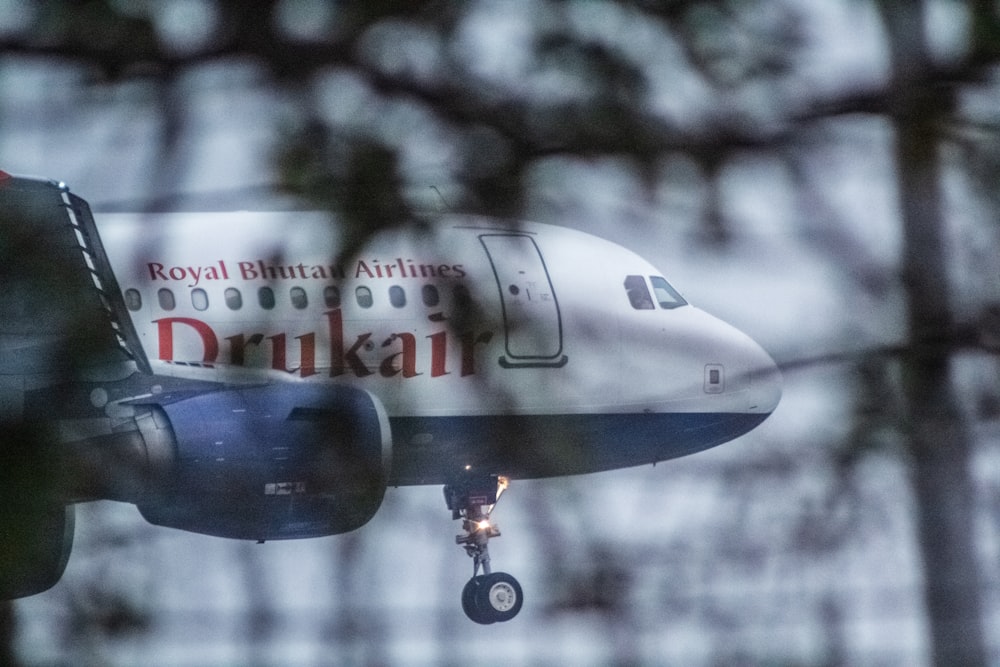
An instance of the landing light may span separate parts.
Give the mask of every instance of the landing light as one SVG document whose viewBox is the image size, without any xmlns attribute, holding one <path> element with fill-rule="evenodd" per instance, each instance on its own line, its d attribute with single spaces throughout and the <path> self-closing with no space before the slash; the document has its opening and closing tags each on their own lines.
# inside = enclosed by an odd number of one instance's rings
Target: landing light
<svg viewBox="0 0 1000 667">
<path fill-rule="evenodd" d="M 477 528 L 480 530 L 485 530 L 489 529 L 490 525 L 489 521 L 484 519 L 484 520 L 479 521 L 477 524 Z"/>
</svg>

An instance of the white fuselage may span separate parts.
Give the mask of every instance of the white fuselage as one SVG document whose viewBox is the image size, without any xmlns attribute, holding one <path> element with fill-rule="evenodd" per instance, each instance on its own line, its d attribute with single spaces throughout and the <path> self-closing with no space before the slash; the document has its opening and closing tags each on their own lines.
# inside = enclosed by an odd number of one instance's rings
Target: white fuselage
<svg viewBox="0 0 1000 667">
<path fill-rule="evenodd" d="M 774 374 L 770 358 L 745 335 L 691 306 L 661 308 L 649 280 L 661 273 L 638 255 L 593 236 L 557 227 L 525 223 L 512 227 L 481 218 L 455 217 L 434 227 L 381 232 L 350 256 L 343 256 L 332 223 L 320 213 L 234 213 L 99 216 L 98 228 L 146 355 L 155 374 L 232 382 L 274 380 L 352 383 L 374 393 L 392 416 L 613 413 L 770 413 L 780 397 L 779 384 L 761 381 Z M 630 275 L 643 282 L 655 305 L 633 306 L 624 283 Z"/>
</svg>

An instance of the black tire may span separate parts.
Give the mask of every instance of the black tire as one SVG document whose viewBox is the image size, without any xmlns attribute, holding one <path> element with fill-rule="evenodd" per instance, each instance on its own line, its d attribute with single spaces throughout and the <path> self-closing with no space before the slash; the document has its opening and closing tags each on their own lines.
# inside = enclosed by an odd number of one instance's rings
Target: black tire
<svg viewBox="0 0 1000 667">
<path fill-rule="evenodd" d="M 467 582 L 463 589 L 461 600 L 463 611 L 469 619 L 479 624 L 488 625 L 495 622 L 492 618 L 483 612 L 480 606 L 481 591 L 485 575 L 480 575 L 474 577 Z"/>
<path fill-rule="evenodd" d="M 523 591 L 518 581 L 511 575 L 501 572 L 483 576 L 476 590 L 476 605 L 478 613 L 490 623 L 509 621 L 517 615 L 523 606 Z"/>
</svg>

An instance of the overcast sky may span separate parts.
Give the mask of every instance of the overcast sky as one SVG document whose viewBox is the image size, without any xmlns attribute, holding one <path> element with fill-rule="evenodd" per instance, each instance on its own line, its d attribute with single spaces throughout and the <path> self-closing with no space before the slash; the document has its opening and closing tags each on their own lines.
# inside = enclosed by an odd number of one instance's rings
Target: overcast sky
<svg viewBox="0 0 1000 667">
<path fill-rule="evenodd" d="M 29 660 L 132 664 L 151 653 L 165 664 L 240 662 L 323 664 L 331 654 L 361 661 L 372 653 L 331 629 L 358 604 L 362 617 L 377 610 L 388 663 L 463 661 L 488 655 L 485 664 L 562 661 L 605 665 L 619 649 L 612 637 L 626 636 L 639 657 L 674 656 L 678 664 L 701 665 L 722 651 L 725 633 L 707 630 L 715 613 L 729 618 L 733 653 L 742 644 L 808 663 L 828 653 L 832 623 L 851 656 L 888 656 L 887 664 L 919 664 L 924 646 L 904 480 L 897 463 L 878 458 L 861 471 L 872 482 L 857 537 L 804 563 L 788 549 L 783 525 L 820 505 L 829 479 L 815 474 L 826 447 L 844 437 L 850 398 L 835 390 L 846 381 L 839 368 L 788 375 L 783 405 L 761 429 L 716 451 L 659 466 L 562 481 L 518 483 L 497 512 L 504 534 L 493 555 L 525 585 L 527 602 L 519 619 L 505 626 L 474 627 L 462 618 L 457 596 L 472 567 L 459 548 L 438 488 L 392 489 L 380 514 L 357 535 L 259 547 L 146 526 L 132 507 L 103 504 L 80 508 L 75 549 L 65 580 L 50 592 L 18 603 L 24 653 Z M 664 161 L 660 186 L 650 195 L 628 162 L 555 157 L 537 164 L 530 175 L 526 214 L 535 220 L 574 227 L 619 242 L 653 261 L 692 302 L 749 333 L 782 361 L 891 343 L 903 336 L 899 294 L 891 289 L 877 297 L 859 291 L 853 266 L 841 253 L 847 249 L 876 269 L 892 271 L 900 250 L 889 128 L 875 118 L 850 118 L 823 124 L 804 163 L 815 194 L 807 200 L 780 161 L 752 154 L 728 164 L 720 181 L 725 211 L 737 238 L 725 251 L 700 245 L 695 234 L 705 201 L 705 180 L 682 159 Z M 0 60 L 0 170 L 62 179 L 98 210 L 163 194 L 240 193 L 256 188 L 253 205 L 281 204 L 267 193 L 278 130 L 297 116 L 293 102 L 274 90 L 252 64 L 210 64 L 184 76 L 179 88 L 186 125 L 167 192 L 150 180 L 158 160 L 156 97 L 144 81 L 88 87 L 78 68 L 35 59 L 6 57 Z M 808 44 L 794 77 L 773 90 L 786 103 L 887 76 L 887 54 L 870 2 L 802 2 Z M 348 73 L 334 71 L 317 82 L 318 97 L 329 120 L 379 124 L 403 150 L 408 183 L 420 198 L 437 185 L 447 197 L 454 167 L 445 129 L 417 106 L 375 101 L 373 92 Z M 546 614 L 557 594 L 546 582 L 557 559 L 593 561 L 604 543 L 614 556 L 635 557 L 634 615 L 616 621 L 594 615 Z M 505 2 L 484 2 L 463 28 L 459 45 L 483 78 L 557 95 L 564 82 L 531 77 L 522 56 L 533 27 Z M 126 638 L 51 640 L 75 606 L 86 609 L 95 575 L 114 594 L 156 615 L 151 632 Z M 721 101 L 696 80 L 655 64 L 654 108 L 684 124 L 716 111 Z M 162 4 L 161 33 L 179 52 L 211 39 L 211 7 L 191 0 Z M 975 195 L 961 178 L 948 180 L 956 253 L 972 255 L 996 240 L 977 237 Z M 964 15 L 958 2 L 932 2 L 929 33 L 936 57 L 946 60 L 961 52 Z M 791 452 L 792 471 L 761 492 L 729 487 L 734 464 L 767 466 Z M 719 554 L 742 511 L 755 530 L 746 536 L 762 553 L 755 569 Z M 285 3 L 286 29 L 305 33 L 330 20 L 321 3 Z M 263 599 L 273 606 L 278 620 L 261 642 L 247 644 L 248 610 Z M 25 21 L 23 3 L 0 0 L 0 35 Z M 675 57 L 677 45 L 638 33 L 633 48 L 655 48 L 658 59 Z M 588 17 L 589 3 L 577 3 L 578 20 L 599 34 L 621 16 Z M 736 108 L 754 108 L 759 90 L 745 90 L 724 101 Z M 663 610 L 658 599 L 672 585 L 689 606 Z M 547 526 L 538 507 L 567 511 L 564 527 Z M 558 530 L 577 553 L 554 553 L 548 530 Z M 960 276 L 972 291 L 998 288 L 980 275 Z M 434 70 L 432 54 L 397 64 Z M 759 596 L 756 619 L 747 621 L 747 603 Z"/>
</svg>

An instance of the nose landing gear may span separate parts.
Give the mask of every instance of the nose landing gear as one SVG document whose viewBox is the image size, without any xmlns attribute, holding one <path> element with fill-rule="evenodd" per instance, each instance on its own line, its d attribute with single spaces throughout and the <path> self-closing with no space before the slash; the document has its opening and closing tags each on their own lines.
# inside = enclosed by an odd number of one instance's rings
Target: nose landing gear
<svg viewBox="0 0 1000 667">
<path fill-rule="evenodd" d="M 444 493 L 447 505 L 452 512 L 453 520 L 462 519 L 463 534 L 456 536 L 456 543 L 464 548 L 469 556 L 473 558 L 473 576 L 465 586 L 461 596 L 463 610 L 472 621 L 483 625 L 508 621 L 517 615 L 523 605 L 523 593 L 520 585 L 514 577 L 502 572 L 492 572 L 488 547 L 489 538 L 500 536 L 500 531 L 490 520 L 490 515 L 499 497 L 508 485 L 506 478 L 490 475 L 486 476 L 469 476 L 456 483 L 445 486 Z"/>
</svg>

